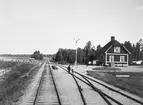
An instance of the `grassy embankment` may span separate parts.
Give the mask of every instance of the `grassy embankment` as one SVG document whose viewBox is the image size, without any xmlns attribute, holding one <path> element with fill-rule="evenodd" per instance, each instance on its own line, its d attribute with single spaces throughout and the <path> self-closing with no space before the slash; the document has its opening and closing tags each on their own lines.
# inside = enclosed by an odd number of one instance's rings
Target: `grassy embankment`
<svg viewBox="0 0 143 105">
<path fill-rule="evenodd" d="M 103 71 L 105 72 L 99 71 L 88 71 L 88 73 L 87 74 L 91 76 L 101 80 L 107 83 L 115 86 L 120 88 L 121 89 L 137 95 L 141 97 L 143 97 L 143 72 L 119 72 L 121 71 L 115 72 L 107 72 Z M 118 75 L 129 75 L 129 77 L 115 77 Z"/>
<path fill-rule="evenodd" d="M 4 74 L 2 82 L 0 84 L 0 105 L 11 105 L 11 103 L 18 101 L 18 98 L 23 95 L 23 92 L 26 87 L 27 87 L 30 82 L 32 78 L 36 73 L 40 67 L 41 66 L 28 63 L 11 62 L 0 62 L 0 68 L 10 68 L 11 66 L 11 70 L 8 73 Z"/>
<path fill-rule="evenodd" d="M 0 69 L 3 69 L 7 68 L 12 67 L 18 64 L 18 62 L 14 62 L 6 61 L 0 61 Z"/>
</svg>

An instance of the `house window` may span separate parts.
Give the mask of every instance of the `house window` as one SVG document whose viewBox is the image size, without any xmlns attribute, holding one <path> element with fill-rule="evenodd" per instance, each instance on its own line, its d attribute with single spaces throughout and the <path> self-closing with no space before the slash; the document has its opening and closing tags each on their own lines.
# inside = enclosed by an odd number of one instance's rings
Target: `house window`
<svg viewBox="0 0 143 105">
<path fill-rule="evenodd" d="M 120 62 L 125 62 L 125 56 L 120 56 Z"/>
<path fill-rule="evenodd" d="M 109 60 L 110 62 L 114 62 L 114 56 L 109 56 Z"/>
<path fill-rule="evenodd" d="M 120 47 L 114 47 L 114 52 L 120 53 Z"/>
</svg>

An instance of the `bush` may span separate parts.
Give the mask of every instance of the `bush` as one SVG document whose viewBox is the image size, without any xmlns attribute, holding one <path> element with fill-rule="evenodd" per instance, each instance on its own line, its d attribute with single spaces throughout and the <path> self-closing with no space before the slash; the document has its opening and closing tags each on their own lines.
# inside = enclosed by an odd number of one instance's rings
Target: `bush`
<svg viewBox="0 0 143 105">
<path fill-rule="evenodd" d="M 0 61 L 0 69 L 5 68 L 13 67 L 18 64 L 18 62 L 6 61 Z"/>
<path fill-rule="evenodd" d="M 28 64 L 28 63 L 22 63 L 23 64 L 17 65 L 11 69 L 12 70 L 6 74 L 4 80 L 1 82 L 1 84 L 0 84 L 0 102 L 4 102 L 5 103 L 6 100 L 10 101 L 9 100 L 13 100 L 14 101 L 15 100 L 16 101 L 16 97 L 15 96 L 16 96 L 22 93 L 20 93 L 20 90 L 24 88 L 25 81 L 27 81 L 27 78 L 23 78 L 21 79 L 20 77 L 26 73 L 29 72 L 30 69 L 34 66 L 33 64 Z M 13 98 L 14 96 L 15 98 Z M 15 95 L 15 96 L 12 95 Z M 5 105 L 5 104 L 2 104 Z M 9 99 L 9 98 L 11 98 Z"/>
<path fill-rule="evenodd" d="M 31 58 L 35 58 L 37 60 L 42 60 L 43 59 L 43 55 L 39 52 L 41 51 L 35 51 L 31 56 Z"/>
</svg>

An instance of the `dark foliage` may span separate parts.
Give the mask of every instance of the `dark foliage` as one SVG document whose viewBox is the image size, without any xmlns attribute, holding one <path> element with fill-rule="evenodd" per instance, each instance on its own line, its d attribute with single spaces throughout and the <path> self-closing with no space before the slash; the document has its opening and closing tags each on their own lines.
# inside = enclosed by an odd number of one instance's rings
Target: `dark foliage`
<svg viewBox="0 0 143 105">
<path fill-rule="evenodd" d="M 92 61 L 96 59 L 97 58 L 96 54 L 96 50 L 95 49 L 93 45 L 92 47 L 91 41 L 88 41 L 85 47 L 83 48 L 85 49 L 78 48 L 77 51 L 77 63 L 84 64 L 88 64 L 89 61 Z M 75 57 L 76 51 L 72 49 L 64 49 L 60 48 L 57 53 L 53 56 L 53 60 L 60 63 L 74 63 L 75 61 Z"/>
<path fill-rule="evenodd" d="M 0 104 L 5 105 L 10 105 L 10 102 L 13 101 L 17 101 L 17 97 L 18 97 L 23 94 L 22 93 L 20 90 L 24 88 L 25 84 L 25 80 L 26 81 L 28 80 L 25 78 L 21 78 L 21 76 L 22 76 L 28 72 L 29 72 L 30 69 L 34 66 L 33 64 L 23 63 L 22 64 L 13 66 L 11 70 L 12 71 L 9 71 L 6 75 L 5 73 L 5 77 L 4 79 L 0 84 Z"/>
<path fill-rule="evenodd" d="M 31 58 L 35 58 L 37 60 L 42 60 L 43 59 L 43 55 L 39 52 L 41 51 L 35 51 L 31 56 Z"/>
<path fill-rule="evenodd" d="M 124 45 L 131 53 L 129 56 L 129 63 L 131 63 L 133 61 L 143 60 L 143 41 L 142 43 L 139 39 L 139 42 L 136 43 L 136 45 L 131 43 L 130 41 L 125 41 Z"/>
<path fill-rule="evenodd" d="M 5 68 L 7 68 L 12 67 L 18 64 L 18 62 L 6 61 L 0 61 L 0 69 Z"/>
</svg>

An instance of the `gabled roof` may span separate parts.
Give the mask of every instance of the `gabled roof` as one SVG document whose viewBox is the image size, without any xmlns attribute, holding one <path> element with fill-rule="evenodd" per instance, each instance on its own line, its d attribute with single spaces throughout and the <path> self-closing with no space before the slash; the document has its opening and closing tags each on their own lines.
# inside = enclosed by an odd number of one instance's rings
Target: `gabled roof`
<svg viewBox="0 0 143 105">
<path fill-rule="evenodd" d="M 106 44 L 101 50 L 101 54 L 102 53 L 106 52 L 109 47 L 110 49 L 110 46 L 121 46 L 121 44 L 116 40 L 112 40 Z"/>
<path fill-rule="evenodd" d="M 112 46 L 120 46 L 123 47 L 130 55 L 130 52 L 126 49 L 124 45 L 120 43 L 116 40 L 112 40 L 106 44 L 101 50 L 101 52 L 102 54 L 109 50 Z"/>
</svg>

